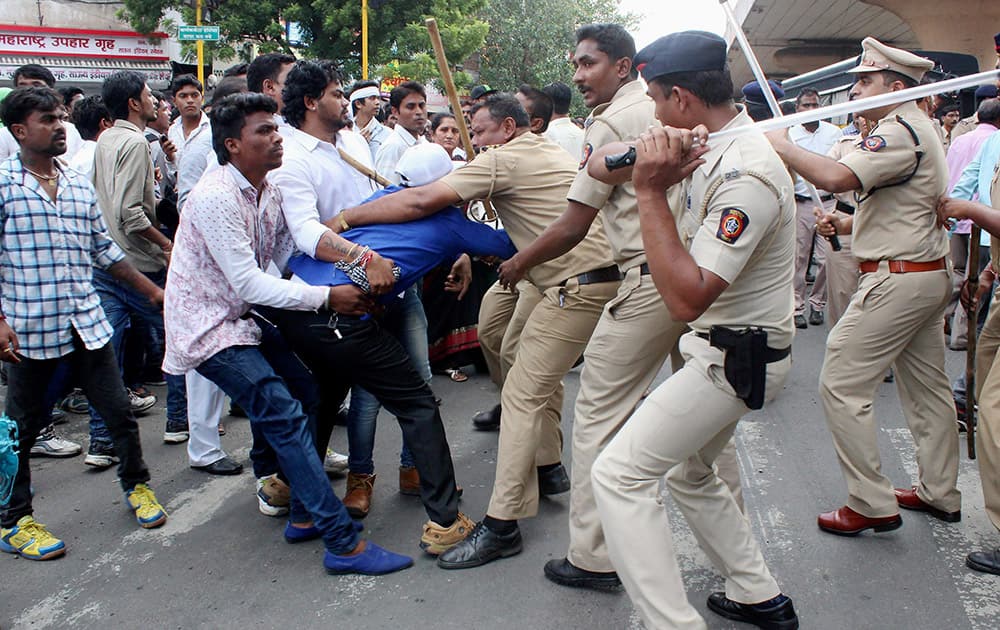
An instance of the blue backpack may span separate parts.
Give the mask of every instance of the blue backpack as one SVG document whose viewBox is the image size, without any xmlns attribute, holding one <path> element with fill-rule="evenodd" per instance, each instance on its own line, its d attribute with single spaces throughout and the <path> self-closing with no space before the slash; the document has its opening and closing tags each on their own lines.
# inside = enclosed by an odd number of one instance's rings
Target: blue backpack
<svg viewBox="0 0 1000 630">
<path fill-rule="evenodd" d="M 4 414 L 0 418 L 0 505 L 6 505 L 12 492 L 19 464 L 18 449 L 18 431 L 16 422 Z"/>
</svg>

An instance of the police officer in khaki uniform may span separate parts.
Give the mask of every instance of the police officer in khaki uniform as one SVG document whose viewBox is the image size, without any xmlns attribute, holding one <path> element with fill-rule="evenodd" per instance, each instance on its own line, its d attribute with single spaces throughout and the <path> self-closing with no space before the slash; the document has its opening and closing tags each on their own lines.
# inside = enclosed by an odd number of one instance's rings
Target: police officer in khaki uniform
<svg viewBox="0 0 1000 630">
<path fill-rule="evenodd" d="M 522 542 L 517 520 L 536 515 L 539 495 L 535 459 L 543 431 L 559 423 L 562 379 L 579 357 L 590 338 L 605 303 L 616 294 L 621 275 L 611 260 L 607 240 L 600 225 L 594 224 L 580 244 L 561 257 L 533 268 L 526 277 L 543 295 L 526 318 L 513 362 L 501 391 L 502 414 L 494 489 L 486 516 L 467 539 L 439 557 L 438 565 L 450 569 L 468 568 L 521 552 Z M 471 126 L 478 146 L 497 145 L 479 154 L 473 161 L 433 184 L 404 191 L 346 211 L 341 215 L 349 225 L 398 222 L 426 216 L 447 205 L 490 198 L 515 246 L 525 247 L 558 217 L 576 170 L 576 161 L 558 146 L 530 133 L 527 114 L 515 98 L 497 94 L 473 110 Z M 512 319 L 520 318 L 518 310 L 525 308 L 519 300 Z"/>
<path fill-rule="evenodd" d="M 898 507 L 922 511 L 947 522 L 960 521 L 961 495 L 957 488 L 958 446 L 955 411 L 944 366 L 943 313 L 951 294 L 947 233 L 938 223 L 935 209 L 938 199 L 946 193 L 948 175 L 944 153 L 930 120 L 911 102 L 859 112 L 876 125 L 857 150 L 838 161 L 799 150 L 776 131 L 769 135 L 778 153 L 797 172 L 824 189 L 836 192 L 858 190 L 856 214 L 846 221 L 827 214 L 820 221 L 821 234 L 853 233 L 853 252 L 860 261 L 860 284 L 841 320 L 829 334 L 819 390 L 849 493 L 846 506 L 819 516 L 819 528 L 839 535 L 855 535 L 867 529 L 884 532 L 901 526 Z M 913 488 L 895 489 L 881 470 L 872 402 L 880 376 L 893 364 L 905 416 L 915 442 L 920 478 Z M 866 37 L 851 98 L 866 97 L 915 86 L 933 62 Z"/>
<path fill-rule="evenodd" d="M 708 626 L 687 599 L 672 544 L 668 516 L 659 497 L 659 481 L 666 474 L 666 486 L 706 553 L 726 579 L 726 590 L 709 596 L 708 608 L 728 618 L 770 628 L 799 628 L 792 601 L 782 593 L 768 570 L 756 540 L 730 489 L 712 468 L 718 454 L 729 443 L 740 418 L 752 408 L 758 409 L 779 392 L 791 365 L 790 347 L 794 333 L 792 291 L 795 252 L 796 210 L 791 176 L 762 134 L 752 133 L 692 150 L 692 132 L 658 127 L 640 136 L 633 178 L 648 263 L 661 298 L 671 313 L 690 323 L 692 331 L 680 339 L 685 366 L 654 390 L 598 457 L 593 467 L 594 494 L 614 565 L 646 628 L 703 629 Z M 752 119 L 732 102 L 733 87 L 726 65 L 726 42 L 716 34 L 692 31 L 662 37 L 637 55 L 636 60 L 656 104 L 658 118 L 668 124 L 714 132 L 753 124 Z M 690 202 L 676 209 L 664 190 L 682 180 Z M 745 354 L 751 345 L 757 358 L 748 360 Z M 742 377 L 753 373 L 749 389 Z M 600 170 L 600 162 L 593 162 L 591 172 Z"/>
<path fill-rule="evenodd" d="M 594 460 L 636 407 L 688 325 L 671 316 L 652 283 L 640 232 L 634 187 L 628 182 L 615 185 L 596 180 L 585 170 L 591 155 L 610 143 L 635 140 L 652 125 L 656 125 L 654 107 L 638 79 L 632 60 L 636 51 L 632 37 L 619 25 L 597 24 L 578 29 L 574 80 L 588 106 L 595 107 L 587 122 L 581 168 L 569 192 L 567 211 L 536 241 L 500 266 L 500 279 L 512 283 L 533 266 L 556 257 L 573 247 L 594 224 L 603 221 L 614 259 L 625 276 L 617 295 L 606 307 L 587 351 L 574 416 L 570 513 L 569 518 L 570 542 L 567 557 L 546 562 L 545 577 L 565 586 L 605 589 L 619 586 L 608 553 L 592 494 L 590 472 Z M 731 488 L 739 492 L 739 475 L 734 449 L 729 448 L 723 462 Z"/>
<path fill-rule="evenodd" d="M 975 436 L 977 457 L 987 515 L 995 527 L 1000 531 L 1000 351 L 1000 308 L 991 308 L 988 318 L 978 338 L 976 354 L 976 398 L 979 406 L 978 429 Z M 990 253 L 992 262 L 981 274 L 976 301 L 992 286 L 1000 267 L 1000 171 L 998 169 L 991 186 L 992 209 L 975 202 L 956 199 L 948 199 L 939 209 L 941 216 L 972 220 L 991 234 Z M 975 570 L 1000 575 L 1000 545 L 996 549 L 969 553 L 966 559 L 966 565 Z"/>
</svg>

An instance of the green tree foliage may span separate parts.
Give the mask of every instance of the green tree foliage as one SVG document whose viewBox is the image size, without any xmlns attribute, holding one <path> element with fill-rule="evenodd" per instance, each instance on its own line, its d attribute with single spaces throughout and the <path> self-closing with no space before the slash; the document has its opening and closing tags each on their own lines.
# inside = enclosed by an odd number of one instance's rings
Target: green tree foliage
<svg viewBox="0 0 1000 630">
<path fill-rule="evenodd" d="M 629 14 L 622 14 L 616 0 L 490 0 L 486 15 L 490 28 L 480 60 L 481 80 L 496 89 L 514 90 L 523 82 L 539 87 L 554 81 L 561 81 L 572 86 L 573 71 L 569 56 L 575 48 L 575 29 L 581 25 L 599 22 L 619 23 L 629 29 L 636 24 L 636 16 Z M 585 109 L 579 96 L 575 94 L 573 113 L 584 113 Z"/>
</svg>

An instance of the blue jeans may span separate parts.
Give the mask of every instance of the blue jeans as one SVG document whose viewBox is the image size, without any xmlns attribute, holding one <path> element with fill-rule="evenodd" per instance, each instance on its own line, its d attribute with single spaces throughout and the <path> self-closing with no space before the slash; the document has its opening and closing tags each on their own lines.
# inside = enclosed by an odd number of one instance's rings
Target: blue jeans
<svg viewBox="0 0 1000 630">
<path fill-rule="evenodd" d="M 263 334 L 260 346 L 235 346 L 221 350 L 196 368 L 199 373 L 213 382 L 246 411 L 252 426 L 264 436 L 273 450 L 291 488 L 292 497 L 290 518 L 294 522 L 312 522 L 322 533 L 326 548 L 333 554 L 346 554 L 358 545 L 358 537 L 349 514 L 332 490 L 314 445 L 311 421 L 303 406 L 289 390 L 300 390 L 308 408 L 314 410 L 319 401 L 312 376 L 295 355 L 287 351 L 277 330 L 272 326 L 261 324 Z"/>
<path fill-rule="evenodd" d="M 383 327 L 398 340 L 405 350 L 421 378 L 429 384 L 431 380 L 431 371 L 428 356 L 427 321 L 416 284 L 405 291 L 403 299 L 390 306 L 383 320 Z M 351 391 L 351 398 L 348 418 L 349 470 L 354 474 L 370 474 L 374 473 L 373 453 L 377 418 L 381 405 L 371 393 L 359 386 L 354 386 Z M 404 437 L 400 455 L 400 466 L 415 467 L 413 455 Z"/>
<path fill-rule="evenodd" d="M 121 373 L 124 364 L 123 345 L 130 314 L 135 313 L 146 321 L 161 344 L 165 338 L 162 312 L 150 303 L 147 298 L 105 271 L 94 269 L 93 273 L 94 285 L 101 300 L 101 304 L 107 318 L 113 329 L 112 345 Z M 184 377 L 175 375 L 165 375 L 167 386 L 167 424 L 187 424 L 186 388 Z M 90 409 L 91 418 L 90 425 L 91 441 L 110 443 L 110 435 L 104 425 L 104 421 L 92 405 Z M 155 285 L 165 287 L 166 270 L 158 272 L 145 274 Z"/>
</svg>

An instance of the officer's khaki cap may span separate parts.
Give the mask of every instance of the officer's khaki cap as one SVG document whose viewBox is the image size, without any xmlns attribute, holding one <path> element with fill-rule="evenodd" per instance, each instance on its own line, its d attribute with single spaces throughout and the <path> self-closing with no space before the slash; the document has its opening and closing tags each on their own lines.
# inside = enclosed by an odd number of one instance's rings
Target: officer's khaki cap
<svg viewBox="0 0 1000 630">
<path fill-rule="evenodd" d="M 862 46 L 863 52 L 858 66 L 848 71 L 852 73 L 873 72 L 888 70 L 896 72 L 919 82 L 927 71 L 931 70 L 935 65 L 933 61 L 903 50 L 888 46 L 871 37 L 863 39 Z"/>
</svg>

